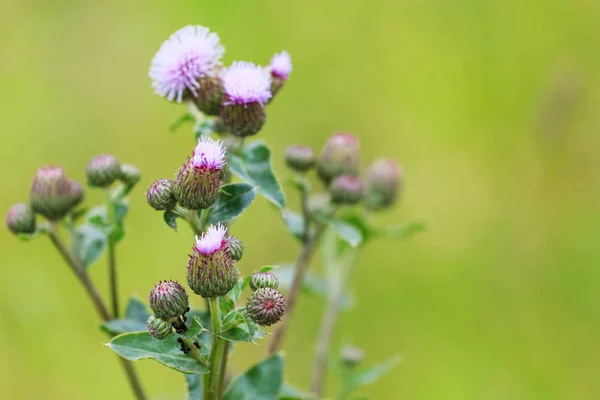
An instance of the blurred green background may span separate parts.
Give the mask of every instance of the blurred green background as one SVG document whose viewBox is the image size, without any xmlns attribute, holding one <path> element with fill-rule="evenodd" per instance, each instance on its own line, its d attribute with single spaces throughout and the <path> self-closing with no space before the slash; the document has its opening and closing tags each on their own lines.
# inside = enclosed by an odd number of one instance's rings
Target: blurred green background
<svg viewBox="0 0 600 400">
<path fill-rule="evenodd" d="M 306 143 L 319 148 L 333 130 L 347 130 L 360 136 L 365 163 L 382 154 L 396 157 L 406 169 L 406 187 L 401 206 L 377 218 L 382 224 L 420 217 L 428 221 L 428 231 L 406 242 L 380 241 L 362 253 L 352 284 L 359 303 L 341 319 L 334 345 L 351 342 L 364 346 L 372 363 L 402 353 L 406 362 L 360 393 L 379 399 L 597 399 L 600 395 L 600 252 L 597 247 L 600 236 L 600 112 L 600 3 L 592 0 L 507 0 L 297 1 L 32 1 L 3 0 L 0 4 L 0 167 L 3 185 L 0 210 L 27 198 L 31 178 L 41 164 L 61 164 L 73 178 L 83 181 L 85 164 L 93 155 L 108 151 L 144 170 L 143 182 L 132 195 L 128 237 L 118 248 L 122 299 L 135 292 L 144 299 L 154 282 L 167 278 L 183 279 L 191 238 L 184 226 L 177 235 L 165 227 L 160 215 L 145 204 L 144 189 L 153 179 L 171 176 L 194 146 L 188 126 L 173 134 L 166 129 L 184 110 L 152 94 L 147 71 L 155 51 L 172 32 L 187 24 L 203 24 L 218 32 L 227 50 L 226 63 L 239 58 L 265 64 L 274 52 L 286 49 L 293 55 L 294 69 L 287 87 L 269 108 L 269 121 L 261 134 L 280 155 L 287 144 Z M 3 399 L 73 399 L 130 398 L 130 393 L 115 357 L 102 343 L 106 341 L 89 303 L 46 238 L 22 243 L 0 229 L 0 373 Z M 242 268 L 246 273 L 259 266 L 293 259 L 299 248 L 265 199 L 259 199 L 233 228 L 247 246 Z M 315 334 L 323 304 L 319 299 L 302 298 L 286 346 L 288 380 L 303 388 L 308 384 Z M 138 363 L 144 382 L 155 399 L 184 398 L 183 377 L 149 360 Z M 234 357 L 237 372 L 264 354 L 264 343 L 259 346 L 238 346 Z M 106 272 L 103 258 L 91 271 L 101 290 L 106 294 Z M 282 179 L 288 175 L 279 156 L 274 163 Z M 89 200 L 100 200 L 100 193 L 89 192 Z M 327 392 L 333 394 L 336 381 L 331 380 Z"/>
</svg>

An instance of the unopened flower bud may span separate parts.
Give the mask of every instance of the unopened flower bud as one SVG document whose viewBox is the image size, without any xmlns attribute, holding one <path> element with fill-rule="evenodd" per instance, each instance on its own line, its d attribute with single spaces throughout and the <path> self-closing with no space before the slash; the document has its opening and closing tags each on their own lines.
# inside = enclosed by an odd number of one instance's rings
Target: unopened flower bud
<svg viewBox="0 0 600 400">
<path fill-rule="evenodd" d="M 120 164 L 121 173 L 120 180 L 126 185 L 130 187 L 134 186 L 141 178 L 141 174 L 140 170 L 136 167 L 130 164 Z"/>
<path fill-rule="evenodd" d="M 249 285 L 252 291 L 256 291 L 257 289 L 264 288 L 278 289 L 279 284 L 279 280 L 273 273 L 269 272 L 256 272 L 251 276 L 250 280 Z"/>
<path fill-rule="evenodd" d="M 34 213 L 30 206 L 24 203 L 17 203 L 10 208 L 6 216 L 6 225 L 11 232 L 15 234 L 31 234 L 35 232 L 36 226 Z"/>
<path fill-rule="evenodd" d="M 195 148 L 193 157 L 188 159 L 179 170 L 176 177 L 174 188 L 175 197 L 183 207 L 194 210 L 205 209 L 211 206 L 216 200 L 220 192 L 222 184 L 222 170 L 226 164 L 225 149 L 220 141 L 204 136 L 199 140 L 197 147 Z"/>
<path fill-rule="evenodd" d="M 172 327 L 171 322 L 163 319 L 159 317 L 152 315 L 147 320 L 146 325 L 148 329 L 152 336 L 159 340 L 165 339 L 172 331 Z"/>
<path fill-rule="evenodd" d="M 226 238 L 227 228 L 220 224 L 215 226 L 210 226 L 206 232 L 200 237 L 196 237 L 196 241 L 189 259 L 187 271 L 187 280 L 189 285 L 193 292 L 205 298 L 211 298 L 225 295 L 231 290 L 237 281 L 239 276 L 239 270 L 235 267 Z"/>
<path fill-rule="evenodd" d="M 347 204 L 351 205 L 360 202 L 364 194 L 363 185 L 360 179 L 351 175 L 342 175 L 333 179 L 329 189 L 331 194 L 331 199 L 334 204 Z"/>
<path fill-rule="evenodd" d="M 360 151 L 358 139 L 354 136 L 346 133 L 337 133 L 329 138 L 323 149 L 317 164 L 317 171 L 319 176 L 325 183 L 329 184 L 334 177 L 341 175 L 357 175 L 360 162 Z"/>
<path fill-rule="evenodd" d="M 288 78 L 292 70 L 291 57 L 287 51 L 281 51 L 283 52 L 274 55 L 271 60 L 269 69 L 271 76 L 271 91 L 273 96 L 275 96 L 279 90 L 283 87 Z"/>
<path fill-rule="evenodd" d="M 208 115 L 212 115 L 214 116 L 219 115 L 224 92 L 223 85 L 220 75 L 220 70 L 216 70 L 207 75 L 200 77 L 197 81 L 199 85 L 197 90 L 198 94 L 193 100 L 199 110 Z"/>
<path fill-rule="evenodd" d="M 403 172 L 401 166 L 394 160 L 389 158 L 375 160 L 371 165 L 366 172 L 365 187 L 366 185 L 365 206 L 369 209 L 374 210 L 378 210 L 390 207 L 396 202 L 402 185 Z"/>
<path fill-rule="evenodd" d="M 249 62 L 234 62 L 229 68 L 225 69 L 221 76 L 223 83 L 224 93 L 220 116 L 225 130 L 236 136 L 244 137 L 253 135 L 259 132 L 266 120 L 264 106 L 272 96 L 270 89 L 271 84 L 269 75 L 261 68 Z"/>
<path fill-rule="evenodd" d="M 262 326 L 269 326 L 281 320 L 285 310 L 286 304 L 284 297 L 280 292 L 272 288 L 267 287 L 258 289 L 250 295 L 247 301 L 246 308 L 249 317 L 256 323 Z"/>
<path fill-rule="evenodd" d="M 331 209 L 331 197 L 329 193 L 325 192 L 321 193 L 317 193 L 312 195 L 308 198 L 308 208 L 309 214 L 313 216 L 319 214 L 327 214 Z"/>
<path fill-rule="evenodd" d="M 310 169 L 314 166 L 315 162 L 315 156 L 312 148 L 308 146 L 300 145 L 295 145 L 287 148 L 285 152 L 285 159 L 286 163 L 290 168 L 299 172 L 304 172 Z"/>
<path fill-rule="evenodd" d="M 63 170 L 59 167 L 47 166 L 38 169 L 31 187 L 30 198 L 30 202 L 32 209 L 36 212 L 53 221 L 61 219 L 81 200 L 83 193 L 80 185 L 66 177 Z"/>
<path fill-rule="evenodd" d="M 231 256 L 231 257 L 234 261 L 238 261 L 242 259 L 243 253 L 243 244 L 240 239 L 234 236 L 227 236 L 227 244 L 229 248 Z"/>
<path fill-rule="evenodd" d="M 153 208 L 157 210 L 166 210 L 174 208 L 177 202 L 173 192 L 173 181 L 165 178 L 156 180 L 147 188 L 146 196 L 148 204 Z"/>
<path fill-rule="evenodd" d="M 356 366 L 362 362 L 364 358 L 364 351 L 357 347 L 348 345 L 344 346 L 341 352 L 340 357 L 341 360 L 347 367 L 352 368 Z"/>
<path fill-rule="evenodd" d="M 167 320 L 171 320 L 185 314 L 188 308 L 188 296 L 184 288 L 177 282 L 169 280 L 170 281 L 162 281 L 155 285 L 151 291 L 149 297 L 149 303 L 150 307 L 156 316 Z"/>
<path fill-rule="evenodd" d="M 95 187 L 105 188 L 109 186 L 118 179 L 121 177 L 121 170 L 119 161 L 114 156 L 106 154 L 102 154 L 93 158 L 88 164 L 86 170 L 87 180 L 89 185 Z"/>
</svg>

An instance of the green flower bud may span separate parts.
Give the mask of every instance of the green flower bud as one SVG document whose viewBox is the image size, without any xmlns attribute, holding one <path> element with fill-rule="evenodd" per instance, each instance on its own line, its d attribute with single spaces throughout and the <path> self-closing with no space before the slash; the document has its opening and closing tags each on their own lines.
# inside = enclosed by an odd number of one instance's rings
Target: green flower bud
<svg viewBox="0 0 600 400">
<path fill-rule="evenodd" d="M 331 198 L 330 193 L 324 192 L 322 193 L 317 193 L 312 195 L 308 198 L 308 202 L 307 204 L 309 213 L 313 216 L 319 214 L 328 214 L 331 208 Z"/>
<path fill-rule="evenodd" d="M 204 76 L 197 80 L 200 86 L 197 89 L 197 96 L 193 100 L 199 110 L 208 115 L 214 116 L 219 115 L 224 91 L 222 82 L 220 78 L 220 71 L 216 70 L 213 74 Z"/>
<path fill-rule="evenodd" d="M 121 177 L 121 170 L 119 161 L 114 156 L 106 154 L 102 154 L 93 158 L 88 164 L 86 170 L 88 185 L 95 187 L 105 188 L 110 186 L 114 182 Z"/>
<path fill-rule="evenodd" d="M 35 216 L 31 207 L 24 203 L 15 203 L 9 210 L 6 216 L 6 225 L 11 232 L 15 234 L 31 234 L 35 232 L 36 226 Z"/>
<path fill-rule="evenodd" d="M 269 326 L 281 320 L 285 310 L 286 304 L 284 297 L 280 292 L 272 288 L 266 287 L 264 288 L 260 288 L 251 294 L 247 301 L 246 308 L 248 315 L 253 321 L 262 326 Z"/>
<path fill-rule="evenodd" d="M 323 149 L 317 164 L 317 171 L 320 178 L 328 185 L 334 177 L 341 175 L 352 175 L 357 176 L 360 162 L 360 151 L 358 139 L 352 135 L 344 133 L 336 133 L 328 140 Z"/>
<path fill-rule="evenodd" d="M 330 186 L 331 199 L 334 204 L 347 204 L 351 205 L 359 203 L 363 197 L 364 192 L 362 183 L 359 178 L 349 175 L 342 175 L 334 178 Z"/>
<path fill-rule="evenodd" d="M 250 280 L 249 285 L 252 291 L 256 291 L 258 289 L 262 288 L 266 288 L 277 289 L 279 285 L 279 281 L 277 277 L 273 273 L 269 272 L 256 272 L 251 276 Z"/>
<path fill-rule="evenodd" d="M 193 292 L 205 298 L 217 297 L 226 295 L 235 285 L 239 277 L 239 272 L 235 265 L 227 242 L 225 239 L 227 228 L 220 224 L 209 228 L 201 237 L 196 237 L 196 242 L 192 249 L 192 253 L 189 259 L 187 271 L 187 280 L 189 285 Z"/>
<path fill-rule="evenodd" d="M 149 297 L 149 303 L 150 307 L 156 316 L 167 320 L 171 320 L 183 315 L 187 312 L 189 305 L 188 300 L 188 296 L 184 288 L 177 282 L 169 280 L 170 281 L 162 281 L 155 285 L 151 291 Z"/>
<path fill-rule="evenodd" d="M 177 202 L 173 193 L 173 181 L 163 178 L 164 179 L 155 180 L 148 188 L 146 194 L 148 204 L 153 208 L 157 210 L 166 210 L 174 208 L 176 206 Z"/>
<path fill-rule="evenodd" d="M 148 330 L 156 339 L 161 340 L 165 339 L 172 331 L 172 327 L 171 322 L 163 319 L 159 317 L 156 317 L 152 315 L 148 319 L 146 323 Z"/>
<path fill-rule="evenodd" d="M 60 220 L 83 198 L 83 192 L 80 185 L 66 177 L 63 170 L 60 167 L 46 166 L 38 169 L 31 187 L 30 198 L 30 203 L 33 210 L 52 221 Z"/>
<path fill-rule="evenodd" d="M 353 368 L 362 362 L 364 358 L 364 351 L 358 347 L 347 345 L 349 346 L 344 346 L 341 352 L 340 356 L 341 362 L 349 368 Z"/>
<path fill-rule="evenodd" d="M 266 113 L 262 104 L 255 102 L 247 105 L 229 104 L 222 106 L 220 116 L 225 130 L 233 135 L 240 137 L 245 137 L 257 134 L 263 126 L 266 121 Z"/>
<path fill-rule="evenodd" d="M 365 182 L 366 187 L 365 202 L 365 208 L 372 210 L 379 210 L 390 207 L 396 203 L 402 185 L 403 173 L 402 169 L 396 161 L 389 158 L 375 160 L 367 170 Z"/>
<path fill-rule="evenodd" d="M 287 165 L 292 169 L 299 172 L 304 172 L 310 170 L 314 166 L 315 162 L 315 156 L 312 148 L 308 146 L 300 145 L 295 145 L 287 148 L 285 152 L 285 160 Z"/>
<path fill-rule="evenodd" d="M 141 174 L 140 170 L 136 167 L 132 165 L 128 164 L 121 164 L 120 167 L 121 173 L 120 180 L 126 185 L 130 187 L 135 186 L 141 178 Z"/>
<path fill-rule="evenodd" d="M 243 255 L 243 245 L 242 243 L 237 237 L 233 236 L 228 236 L 227 239 L 227 244 L 229 248 L 231 254 L 231 258 L 235 261 L 240 261 Z"/>
<path fill-rule="evenodd" d="M 199 141 L 197 147 L 195 148 L 193 158 L 189 158 L 178 171 L 175 181 L 174 192 L 176 198 L 182 207 L 193 210 L 204 209 L 209 207 L 215 202 L 219 195 L 222 184 L 222 176 L 223 170 L 226 164 L 225 151 L 222 142 L 214 140 L 204 135 Z"/>
</svg>

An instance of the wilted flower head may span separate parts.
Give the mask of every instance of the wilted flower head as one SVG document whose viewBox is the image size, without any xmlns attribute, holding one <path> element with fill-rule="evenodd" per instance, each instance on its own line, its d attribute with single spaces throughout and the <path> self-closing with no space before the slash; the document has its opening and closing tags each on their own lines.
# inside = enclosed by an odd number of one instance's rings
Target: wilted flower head
<svg viewBox="0 0 600 400">
<path fill-rule="evenodd" d="M 292 65 L 291 58 L 288 52 L 284 50 L 280 53 L 274 55 L 271 60 L 270 65 L 271 75 L 280 79 L 287 80 L 292 70 Z"/>
<path fill-rule="evenodd" d="M 258 103 L 263 106 L 271 98 L 270 83 L 270 76 L 260 67 L 250 62 L 240 61 L 236 61 L 231 66 L 224 70 L 221 76 L 223 83 L 226 98 L 224 104 L 230 104 L 247 105 L 253 103 Z"/>
<path fill-rule="evenodd" d="M 63 170 L 59 167 L 51 166 L 45 166 L 38 169 L 31 187 L 30 202 L 32 209 L 50 220 L 58 220 L 65 216 L 81 199 L 83 194 L 80 186 L 73 181 L 66 177 Z"/>
<path fill-rule="evenodd" d="M 195 293 L 207 298 L 222 296 L 231 290 L 237 281 L 239 272 L 235 266 L 231 254 L 226 237 L 227 227 L 219 224 L 210 226 L 206 232 L 201 236 L 196 238 L 188 264 L 187 275 L 187 280 L 190 287 Z"/>
<path fill-rule="evenodd" d="M 269 326 L 279 321 L 282 317 L 284 313 L 286 305 L 285 299 L 281 293 L 275 289 L 268 287 L 258 289 L 249 296 L 246 307 L 248 315 L 253 321 L 262 326 Z"/>
<path fill-rule="evenodd" d="M 193 156 L 186 161 L 178 171 L 175 181 L 174 193 L 176 198 L 183 207 L 190 209 L 204 209 L 210 207 L 216 200 L 220 192 L 222 184 L 222 169 L 226 164 L 225 149 L 221 141 L 212 139 L 207 137 L 202 137 L 195 149 Z"/>
<path fill-rule="evenodd" d="M 155 92 L 171 101 L 181 102 L 185 92 L 189 91 L 193 96 L 197 96 L 200 85 L 197 79 L 213 74 L 216 67 L 220 65 L 220 60 L 224 52 L 224 49 L 217 34 L 202 26 L 194 26 L 190 25 L 180 29 L 169 37 L 162 45 L 152 60 L 149 73 Z"/>
<path fill-rule="evenodd" d="M 194 167 L 200 169 L 209 169 L 220 170 L 226 162 L 225 149 L 222 142 L 211 138 L 207 136 L 202 136 L 197 145 L 194 151 L 193 162 Z"/>
</svg>

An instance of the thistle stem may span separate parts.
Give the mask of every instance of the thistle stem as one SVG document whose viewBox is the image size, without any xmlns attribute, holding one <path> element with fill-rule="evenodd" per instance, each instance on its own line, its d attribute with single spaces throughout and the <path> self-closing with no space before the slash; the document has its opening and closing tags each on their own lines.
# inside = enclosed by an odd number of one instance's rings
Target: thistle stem
<svg viewBox="0 0 600 400">
<path fill-rule="evenodd" d="M 287 298 L 285 317 L 274 332 L 273 337 L 269 345 L 269 354 L 274 354 L 280 349 L 285 334 L 288 328 L 305 275 L 310 265 L 316 246 L 325 227 L 322 223 L 317 223 L 315 231 L 311 234 L 311 223 L 310 212 L 308 208 L 308 198 L 306 190 L 302 190 L 301 205 L 303 217 L 303 246 L 297 258 L 295 265 L 295 273 Z"/>
<path fill-rule="evenodd" d="M 224 341 L 224 346 L 220 363 L 219 370 L 219 376 L 217 386 L 217 393 L 220 399 L 223 395 L 225 387 L 225 378 L 227 374 L 227 366 L 229 355 L 230 345 L 230 341 Z"/>
<path fill-rule="evenodd" d="M 224 340 L 217 336 L 221 333 L 222 325 L 219 308 L 219 297 L 209 298 L 212 327 L 212 344 L 209 359 L 208 387 L 204 389 L 205 400 L 220 400 L 217 388 L 219 377 L 219 364 L 224 347 Z"/>
<path fill-rule="evenodd" d="M 80 261 L 70 253 L 58 232 L 57 226 L 55 222 L 50 222 L 48 232 L 50 239 L 81 284 L 92 301 L 98 314 L 103 322 L 111 319 L 107 308 L 103 300 Z M 148 400 L 144 392 L 138 375 L 131 361 L 118 357 L 124 369 L 131 387 L 135 395 L 138 400 Z"/>
<path fill-rule="evenodd" d="M 208 367 L 208 362 L 202 355 L 199 350 L 191 339 L 180 336 L 181 339 L 188 349 L 190 349 L 190 354 L 198 364 Z"/>
<path fill-rule="evenodd" d="M 107 236 L 108 246 L 108 255 L 107 253 L 108 261 L 109 282 L 110 292 L 110 301 L 113 318 L 119 319 L 119 311 L 118 288 L 116 264 L 115 244 L 113 240 L 113 233 L 116 227 L 115 212 L 115 206 L 112 200 L 111 190 L 107 189 L 105 190 L 106 198 L 107 219 L 110 231 Z"/>
</svg>

